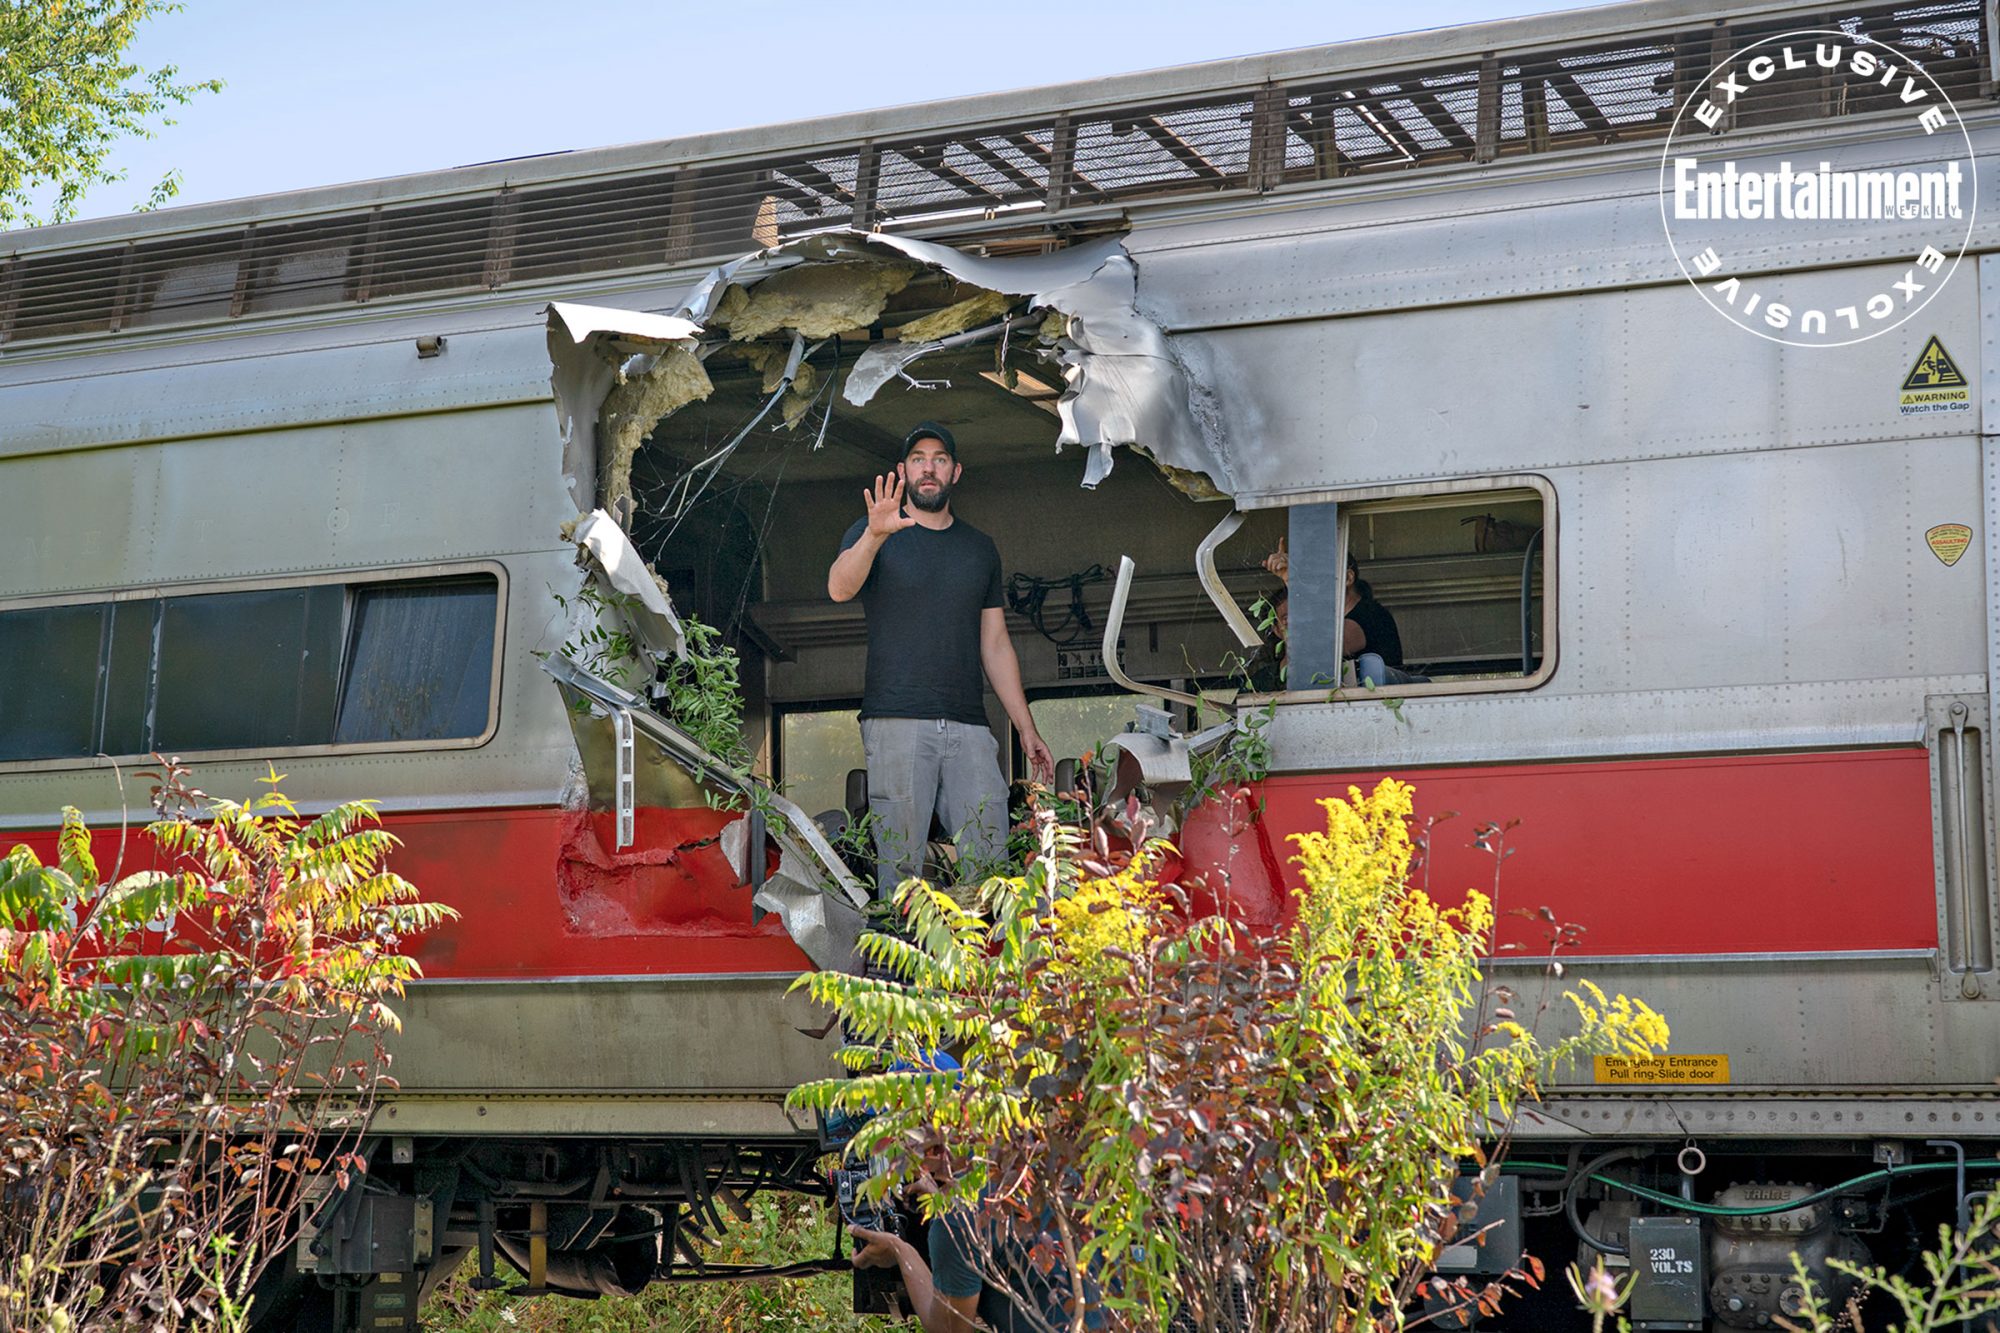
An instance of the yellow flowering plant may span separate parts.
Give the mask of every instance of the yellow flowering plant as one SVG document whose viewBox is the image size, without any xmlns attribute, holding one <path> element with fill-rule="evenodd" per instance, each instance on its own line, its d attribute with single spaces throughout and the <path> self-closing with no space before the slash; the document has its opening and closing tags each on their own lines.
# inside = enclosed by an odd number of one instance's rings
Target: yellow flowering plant
<svg viewBox="0 0 2000 1333">
<path fill-rule="evenodd" d="M 1188 894 L 1162 877 L 1172 849 L 1157 841 L 1124 853 L 1102 828 L 1037 813 L 1037 853 L 1020 875 L 988 879 L 970 904 L 916 880 L 896 894 L 902 930 L 863 938 L 870 976 L 819 971 L 798 982 L 845 1023 L 849 1076 L 796 1089 L 794 1106 L 868 1115 L 849 1150 L 889 1160 L 872 1188 L 890 1192 L 921 1176 L 936 1178 L 926 1208 L 976 1211 L 995 1283 L 1056 1290 L 1064 1317 L 1030 1314 L 1051 1329 L 1164 1329 L 1334 1330 L 1399 1328 L 1419 1295 L 1489 1307 L 1509 1285 L 1540 1280 L 1536 1265 L 1482 1288 L 1439 1282 L 1434 1260 L 1458 1229 L 1465 1172 L 1489 1180 L 1514 1110 L 1569 1064 L 1593 1054 L 1647 1055 L 1666 1046 L 1667 1024 L 1640 1000 L 1571 990 L 1564 1037 L 1547 1041 L 1491 1002 L 1480 965 L 1491 946 L 1492 901 L 1476 891 L 1447 906 L 1412 882 L 1411 787 L 1388 779 L 1372 791 L 1323 801 L 1326 827 L 1294 838 L 1300 882 L 1292 926 L 1271 938 L 1254 938 L 1224 918 L 1191 919 Z M 935 1053 L 954 1053 L 961 1068 L 939 1073 Z"/>
</svg>

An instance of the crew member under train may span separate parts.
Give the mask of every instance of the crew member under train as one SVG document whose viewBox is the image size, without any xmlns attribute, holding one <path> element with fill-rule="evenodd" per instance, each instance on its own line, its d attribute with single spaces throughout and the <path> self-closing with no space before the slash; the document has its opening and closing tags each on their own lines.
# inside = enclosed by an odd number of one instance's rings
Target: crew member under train
<svg viewBox="0 0 2000 1333">
<path fill-rule="evenodd" d="M 885 897 L 905 879 L 920 874 L 934 810 L 954 836 L 962 865 L 984 870 L 1004 857 L 1008 817 L 1007 789 L 983 705 L 982 675 L 1013 723 L 1036 780 L 1053 781 L 1053 759 L 1030 713 L 1004 617 L 1001 562 L 992 539 L 951 513 L 950 498 L 963 473 L 950 430 L 926 421 L 911 431 L 895 475 L 878 476 L 864 492 L 865 514 L 848 529 L 828 577 L 828 593 L 836 603 L 861 598 L 867 627 L 867 661 L 860 721 L 867 767 L 870 811 L 876 823 L 878 893 Z"/>
<path fill-rule="evenodd" d="M 1350 552 L 1347 557 L 1342 654 L 1354 662 L 1358 684 L 1375 687 L 1423 682 L 1425 678 L 1406 672 L 1400 636 L 1393 616 L 1385 606 L 1374 598 L 1371 586 L 1359 577 L 1358 563 Z M 1289 558 L 1282 538 L 1277 549 L 1264 559 L 1264 567 L 1288 586 L 1274 598 L 1275 605 L 1283 606 L 1288 593 Z M 1278 633 L 1284 634 L 1285 624 L 1281 618 Z"/>
</svg>

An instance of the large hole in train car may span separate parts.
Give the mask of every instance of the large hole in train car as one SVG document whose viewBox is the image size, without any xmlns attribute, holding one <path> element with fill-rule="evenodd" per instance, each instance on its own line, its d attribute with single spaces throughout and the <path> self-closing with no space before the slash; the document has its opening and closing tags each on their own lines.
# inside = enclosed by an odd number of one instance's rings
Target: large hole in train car
<svg viewBox="0 0 2000 1333">
<path fill-rule="evenodd" d="M 1034 355 L 1034 339 L 1018 333 L 1009 347 L 999 337 L 925 356 L 858 409 L 839 395 L 848 370 L 867 343 L 977 293 L 932 274 L 893 295 L 874 328 L 827 342 L 815 357 L 811 400 L 787 429 L 774 412 L 737 446 L 711 479 L 701 467 L 761 410 L 773 389 L 767 359 L 789 347 L 787 338 L 723 346 L 704 362 L 715 391 L 660 422 L 633 460 L 633 542 L 668 583 L 677 609 L 723 628 L 742 657 L 748 738 L 760 761 L 811 812 L 839 807 L 848 771 L 862 762 L 854 717 L 863 685 L 866 639 L 860 604 L 835 605 L 826 594 L 826 576 L 845 529 L 863 513 L 863 487 L 898 464 L 911 426 L 932 419 L 954 432 L 963 473 L 952 500 L 954 515 L 994 537 L 1008 581 L 1009 621 L 1028 693 L 1046 738 L 1062 753 L 1077 755 L 1124 728 L 1138 699 L 1110 684 L 1100 645 L 1118 558 L 1130 554 L 1141 571 L 1130 600 L 1121 649 L 1126 670 L 1140 681 L 1185 689 L 1240 687 L 1243 652 L 1195 574 L 1195 551 L 1228 505 L 1190 498 L 1140 454 L 1127 450 L 1097 490 L 1083 490 L 1084 454 L 1055 449 L 1060 372 Z M 1284 531 L 1282 514 L 1254 514 L 1230 547 L 1241 557 L 1221 574 L 1226 585 L 1247 603 L 1270 581 L 1259 562 Z M 989 719 L 1009 750 L 1006 718 L 989 699 Z"/>
</svg>

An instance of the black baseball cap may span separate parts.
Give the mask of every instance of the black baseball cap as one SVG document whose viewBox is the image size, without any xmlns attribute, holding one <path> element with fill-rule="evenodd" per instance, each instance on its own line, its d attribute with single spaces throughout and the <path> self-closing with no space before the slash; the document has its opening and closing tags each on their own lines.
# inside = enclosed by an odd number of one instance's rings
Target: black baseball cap
<svg viewBox="0 0 2000 1333">
<path fill-rule="evenodd" d="M 956 446 L 954 437 L 948 429 L 932 421 L 924 421 L 917 424 L 906 437 L 904 443 L 905 458 L 921 440 L 928 438 L 937 440 L 952 459 L 956 462 Z"/>
</svg>

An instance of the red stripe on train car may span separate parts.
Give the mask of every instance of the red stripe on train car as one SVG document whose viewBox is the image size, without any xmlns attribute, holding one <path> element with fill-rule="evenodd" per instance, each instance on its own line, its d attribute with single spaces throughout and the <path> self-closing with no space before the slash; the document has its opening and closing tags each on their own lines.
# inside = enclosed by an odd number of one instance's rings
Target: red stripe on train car
<svg viewBox="0 0 2000 1333">
<path fill-rule="evenodd" d="M 392 865 L 431 898 L 459 908 L 461 920 L 422 939 L 415 953 L 429 979 L 799 973 L 812 967 L 773 915 L 754 923 L 750 891 L 731 870 L 716 837 L 735 812 L 642 807 L 635 812 L 635 846 L 612 854 L 612 817 L 545 809 L 389 814 L 384 822 L 404 843 Z"/>
<path fill-rule="evenodd" d="M 1559 920 L 1586 927 L 1580 954 L 1615 955 L 1854 951 L 1938 946 L 1927 751 L 1911 749 L 1421 769 L 1395 774 L 1413 785 L 1418 820 L 1456 811 L 1431 831 L 1430 890 L 1442 900 L 1455 900 L 1469 887 L 1492 891 L 1493 857 L 1471 845 L 1478 824 L 1516 820 L 1498 890 L 1500 909 L 1549 907 Z M 1256 857 L 1241 837 L 1224 839 L 1252 880 L 1259 864 L 1280 863 L 1287 890 L 1297 882 L 1287 835 L 1325 827 L 1317 799 L 1375 785 L 1381 773 L 1336 773 L 1267 779 Z M 1501 941 L 1539 949 L 1543 935 L 1527 921 L 1504 917 Z"/>
<path fill-rule="evenodd" d="M 611 819 L 546 808 L 491 808 L 453 811 L 385 813 L 382 824 L 404 843 L 391 856 L 389 867 L 415 884 L 425 899 L 455 906 L 462 918 L 415 940 L 412 950 L 429 980 L 524 980 L 564 977 L 710 975 L 722 973 L 800 973 L 812 966 L 772 915 L 753 923 L 750 891 L 731 870 L 716 838 L 731 812 L 644 808 L 636 812 L 636 846 L 613 854 Z M 47 860 L 56 856 L 53 830 L 0 840 L 26 842 Z M 107 874 L 116 853 L 116 832 L 98 832 L 94 847 Z M 139 869 L 150 843 L 135 839 L 125 868 Z"/>
<path fill-rule="evenodd" d="M 1457 812 L 1431 832 L 1430 885 L 1443 901 L 1492 884 L 1493 858 L 1471 845 L 1478 824 L 1517 820 L 1499 889 L 1500 909 L 1544 907 L 1587 930 L 1579 952 L 1596 955 L 1851 951 L 1937 947 L 1926 751 L 1916 749 L 1439 768 L 1397 773 L 1414 785 L 1418 819 Z M 753 923 L 749 891 L 731 872 L 716 840 L 727 812 L 640 808 L 635 849 L 611 854 L 610 818 L 539 808 L 389 813 L 384 824 L 405 842 L 390 864 L 430 898 L 459 908 L 462 919 L 418 941 L 415 953 L 432 980 L 803 972 L 811 965 L 772 917 Z M 1227 873 L 1229 910 L 1255 924 L 1277 924 L 1296 882 L 1288 835 L 1324 827 L 1317 799 L 1373 786 L 1380 772 L 1274 776 L 1261 785 L 1262 812 L 1246 801 L 1210 802 L 1179 834 L 1188 872 Z M 1542 939 L 1531 923 L 1504 916 L 1501 940 L 1536 949 Z M 43 856 L 53 856 L 54 833 L 23 836 Z"/>
</svg>

